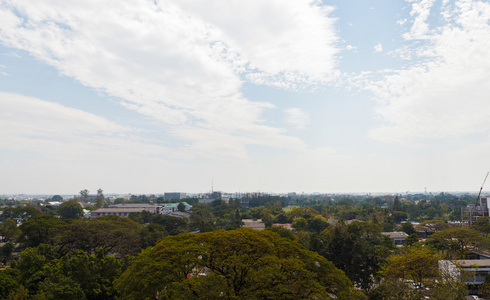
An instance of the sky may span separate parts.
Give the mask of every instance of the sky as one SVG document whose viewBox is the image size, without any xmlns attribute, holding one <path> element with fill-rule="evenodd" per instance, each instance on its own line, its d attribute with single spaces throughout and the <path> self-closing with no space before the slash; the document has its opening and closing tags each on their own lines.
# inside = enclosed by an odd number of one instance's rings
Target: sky
<svg viewBox="0 0 490 300">
<path fill-rule="evenodd" d="M 92 192 L 147 194 L 177 191 L 191 193 L 218 190 L 225 192 L 303 192 L 335 193 L 445 191 L 478 191 L 490 165 L 490 2 L 467 0 L 330 0 L 166 0 L 70 0 L 0 0 L 0 193 L 76 194 L 84 188 Z"/>
</svg>

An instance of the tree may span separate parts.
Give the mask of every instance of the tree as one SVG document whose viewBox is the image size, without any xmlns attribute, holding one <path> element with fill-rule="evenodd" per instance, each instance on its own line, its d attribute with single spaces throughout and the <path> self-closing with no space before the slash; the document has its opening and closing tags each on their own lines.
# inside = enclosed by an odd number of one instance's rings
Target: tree
<svg viewBox="0 0 490 300">
<path fill-rule="evenodd" d="M 56 213 L 60 216 L 62 220 L 71 219 L 79 219 L 83 217 L 83 209 L 81 205 L 76 201 L 72 199 L 71 199 L 60 204 L 56 210 Z"/>
<path fill-rule="evenodd" d="M 113 282 L 125 269 L 128 261 L 124 259 L 119 260 L 111 256 L 105 256 L 103 250 L 99 249 L 96 254 L 90 255 L 80 251 L 72 255 L 66 255 L 45 265 L 42 272 L 45 279 L 39 284 L 39 288 L 48 298 L 61 299 L 115 299 L 118 295 L 118 290 L 114 287 Z"/>
<path fill-rule="evenodd" d="M 383 278 L 378 286 L 370 295 L 372 299 L 391 299 L 395 300 L 402 299 L 438 299 L 442 300 L 451 299 L 464 299 L 466 295 L 466 290 L 465 279 L 454 277 L 455 272 L 438 267 L 439 255 L 433 252 L 427 247 L 411 247 L 404 250 L 401 254 L 393 255 L 388 258 L 388 263 L 381 271 Z"/>
<path fill-rule="evenodd" d="M 183 212 L 185 212 L 186 206 L 184 203 L 180 202 L 177 207 L 178 211 Z"/>
<path fill-rule="evenodd" d="M 426 236 L 428 236 L 438 231 L 444 230 L 450 228 L 450 225 L 440 220 L 427 220 L 415 226 L 417 227 L 415 228 L 419 231 L 425 232 Z"/>
<path fill-rule="evenodd" d="M 410 222 L 404 222 L 406 223 L 402 223 L 401 226 L 400 230 L 404 232 L 408 235 L 416 234 L 417 233 L 412 223 Z"/>
<path fill-rule="evenodd" d="M 261 215 L 261 219 L 262 221 L 265 225 L 265 227 L 269 227 L 272 226 L 274 217 L 269 209 L 263 209 Z"/>
<path fill-rule="evenodd" d="M 378 226 L 369 222 L 354 222 L 348 225 L 341 223 L 332 228 L 329 228 L 320 234 L 312 236 L 310 250 L 315 251 L 334 263 L 336 267 L 344 271 L 349 278 L 357 285 L 366 290 L 369 289 L 377 273 L 381 268 L 385 260 L 385 251 L 382 243 L 383 239 Z M 390 241 L 390 247 L 393 242 Z"/>
<path fill-rule="evenodd" d="M 165 227 L 165 229 L 169 235 L 176 235 L 181 233 L 186 232 L 186 231 L 188 227 L 188 223 L 187 218 L 182 218 L 157 214 L 152 219 L 152 223 L 156 223 L 161 225 Z"/>
<path fill-rule="evenodd" d="M 7 299 L 9 295 L 13 292 L 18 289 L 19 285 L 18 280 L 17 282 L 18 271 L 14 269 L 8 268 L 4 270 L 0 270 L 0 298 L 3 299 Z"/>
<path fill-rule="evenodd" d="M 119 197 L 114 200 L 114 204 L 124 204 L 125 200 L 124 198 Z"/>
<path fill-rule="evenodd" d="M 159 224 L 155 223 L 150 223 L 142 228 L 140 232 L 141 240 L 141 245 L 142 249 L 144 249 L 148 247 L 153 246 L 160 240 L 167 236 L 168 235 L 165 229 L 165 227 Z"/>
<path fill-rule="evenodd" d="M 438 254 L 432 253 L 427 247 L 412 247 L 401 254 L 389 256 L 387 266 L 383 268 L 381 272 L 384 277 L 411 280 L 420 291 L 424 287 L 425 283 L 428 279 L 432 279 L 436 277 L 438 273 L 438 262 L 440 258 Z"/>
<path fill-rule="evenodd" d="M 49 215 L 39 215 L 26 222 L 19 226 L 20 232 L 19 241 L 26 247 L 33 247 L 37 246 L 42 243 L 48 244 L 52 244 L 56 232 L 56 228 L 58 228 L 66 224 L 66 223 L 56 217 Z"/>
<path fill-rule="evenodd" d="M 96 209 L 105 207 L 109 207 L 108 206 L 105 200 L 103 195 L 99 195 L 97 198 L 96 202 L 94 206 Z"/>
<path fill-rule="evenodd" d="M 13 251 L 14 251 L 15 247 L 15 246 L 13 243 L 9 242 L 0 247 L 0 257 L 1 257 L 3 262 L 5 263 L 11 259 Z"/>
<path fill-rule="evenodd" d="M 419 241 L 418 236 L 416 234 L 412 234 L 408 236 L 405 240 L 404 246 L 412 246 Z"/>
<path fill-rule="evenodd" d="M 89 192 L 87 189 L 84 189 L 79 192 L 82 198 L 86 200 L 88 198 Z"/>
<path fill-rule="evenodd" d="M 155 214 L 149 211 L 143 210 L 144 211 L 130 213 L 128 217 L 132 220 L 141 224 L 145 224 L 150 223 L 154 215 Z"/>
<path fill-rule="evenodd" d="M 59 195 L 55 195 L 51 197 L 51 201 L 58 202 L 59 202 L 63 201 L 63 197 L 62 197 Z"/>
<path fill-rule="evenodd" d="M 337 297 L 341 299 L 353 299 L 354 295 L 352 284 L 345 275 L 330 262 L 313 252 L 308 251 L 295 242 L 282 238 L 270 231 L 256 231 L 246 228 L 231 231 L 218 231 L 200 234 L 184 234 L 165 238 L 156 245 L 143 251 L 131 266 L 115 283 L 122 291 L 121 299 L 144 299 L 156 297 L 174 299 L 213 299 L 217 298 L 240 299 L 268 299 L 272 298 L 293 299 Z M 203 271 L 207 274 L 201 276 Z"/>
<path fill-rule="evenodd" d="M 97 249 L 101 248 L 107 253 L 117 253 L 123 256 L 129 254 L 131 255 L 139 253 L 141 247 L 139 231 L 142 226 L 128 218 L 109 215 L 92 219 L 83 219 L 72 222 L 58 230 L 55 241 L 59 246 L 69 249 L 73 251 L 78 250 L 82 250 L 88 254 L 96 253 Z"/>
<path fill-rule="evenodd" d="M 394 222 L 399 223 L 403 221 L 407 220 L 408 216 L 409 215 L 405 212 L 401 211 L 393 211 L 392 215 L 393 215 Z"/>
<path fill-rule="evenodd" d="M 454 258 L 465 259 L 468 249 L 477 246 L 483 239 L 480 233 L 476 230 L 464 227 L 459 227 L 437 232 L 431 235 L 427 240 L 427 244 L 434 247 L 439 250 L 446 250 L 446 258 Z"/>
<path fill-rule="evenodd" d="M 326 229 L 329 225 L 325 218 L 323 217 L 324 216 L 318 215 L 313 218 L 308 220 L 308 225 L 307 227 L 308 231 L 313 232 L 319 233 Z"/>
<path fill-rule="evenodd" d="M 292 225 L 293 228 L 298 231 L 301 231 L 306 229 L 308 225 L 308 223 L 306 219 L 301 217 L 296 217 L 293 222 Z"/>
<path fill-rule="evenodd" d="M 18 231 L 17 224 L 14 220 L 10 219 L 7 219 L 7 220 L 0 224 L 0 236 L 2 236 L 5 242 L 8 242 L 13 240 L 17 235 Z"/>
<path fill-rule="evenodd" d="M 401 204 L 399 198 L 399 197 L 397 194 L 394 199 L 393 206 L 393 212 L 398 211 L 402 211 Z"/>
<path fill-rule="evenodd" d="M 239 209 L 237 208 L 233 214 L 231 214 L 231 216 L 224 228 L 226 230 L 234 230 L 240 228 L 243 224 L 241 214 Z"/>
<path fill-rule="evenodd" d="M 189 223 L 190 230 L 198 230 L 201 232 L 208 232 L 213 231 L 217 228 L 215 224 L 216 220 L 213 214 L 206 205 L 200 204 L 196 204 L 198 205 L 193 205 L 192 209 L 190 224 Z"/>
<path fill-rule="evenodd" d="M 20 223 L 26 222 L 27 221 L 36 216 L 43 214 L 41 210 L 37 208 L 31 206 L 27 206 L 25 207 L 9 207 L 5 209 L 3 209 L 3 213 L 0 216 L 0 221 L 4 222 L 5 220 L 10 219 L 14 220 Z"/>
<path fill-rule="evenodd" d="M 294 209 L 288 214 L 288 216 L 291 220 L 292 219 L 296 217 L 301 217 L 307 219 L 311 218 L 319 214 L 320 213 L 316 210 L 310 207 L 299 207 Z"/>
<path fill-rule="evenodd" d="M 43 277 L 41 276 L 41 272 L 48 259 L 43 255 L 41 253 L 37 247 L 29 247 L 20 253 L 19 263 L 17 267 L 20 272 L 19 281 L 22 285 L 32 292 L 36 292 L 39 282 L 43 280 Z"/>
<path fill-rule="evenodd" d="M 281 236 L 281 237 L 286 238 L 291 240 L 295 240 L 296 239 L 294 233 L 290 230 L 280 226 L 272 226 L 267 228 L 264 230 L 269 230 L 274 232 Z"/>
<path fill-rule="evenodd" d="M 471 226 L 471 228 L 476 230 L 480 232 L 486 236 L 488 236 L 489 233 L 490 235 L 490 217 L 479 217 Z"/>
</svg>

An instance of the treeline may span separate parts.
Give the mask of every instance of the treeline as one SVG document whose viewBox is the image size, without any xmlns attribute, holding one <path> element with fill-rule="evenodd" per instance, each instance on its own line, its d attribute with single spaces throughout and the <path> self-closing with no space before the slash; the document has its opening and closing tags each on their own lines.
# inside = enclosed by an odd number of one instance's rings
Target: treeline
<svg viewBox="0 0 490 300">
<path fill-rule="evenodd" d="M 366 197 L 316 197 L 310 206 L 288 206 L 289 203 L 307 201 L 304 196 L 270 197 L 257 198 L 252 207 L 243 209 L 241 200 L 232 199 L 228 202 L 216 200 L 208 204 L 194 203 L 189 219 L 158 215 L 149 212 L 133 213 L 129 218 L 110 216 L 88 219 L 82 218 L 80 203 L 74 200 L 66 201 L 54 209 L 39 205 L 2 208 L 3 213 L 0 217 L 0 236 L 4 244 L 0 250 L 0 259 L 6 268 L 0 272 L 0 299 L 139 299 L 254 298 L 307 299 L 311 298 L 368 299 L 459 299 L 465 292 L 464 284 L 441 273 L 437 266 L 437 260 L 466 258 L 470 251 L 488 249 L 490 228 L 489 218 L 481 218 L 470 228 L 458 227 L 447 222 L 458 204 L 471 203 L 474 199 L 463 200 L 446 195 L 440 199 L 404 199 L 400 196 L 389 199 Z M 391 239 L 381 232 L 394 230 L 406 232 L 409 236 L 403 247 L 396 247 Z M 241 228 L 244 219 L 262 220 L 267 229 L 261 232 Z M 415 226 L 403 220 L 418 217 L 421 223 Z M 421 264 L 416 272 L 407 266 Z M 427 238 L 422 244 L 420 234 Z"/>
</svg>

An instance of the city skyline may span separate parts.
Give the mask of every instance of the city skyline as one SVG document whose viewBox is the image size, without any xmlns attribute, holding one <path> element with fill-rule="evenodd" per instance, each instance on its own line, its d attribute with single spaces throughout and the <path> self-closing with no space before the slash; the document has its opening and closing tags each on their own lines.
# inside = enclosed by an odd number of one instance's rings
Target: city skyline
<svg viewBox="0 0 490 300">
<path fill-rule="evenodd" d="M 101 187 L 110 192 L 144 194 L 171 191 L 201 192 L 209 190 L 212 180 L 221 191 L 249 191 L 339 193 L 421 191 L 478 191 L 490 165 L 490 28 L 490 2 L 474 0 L 375 0 L 357 1 L 269 0 L 235 1 L 214 0 L 130 1 L 69 1 L 41 0 L 28 3 L 18 0 L 0 1 L 0 194 L 70 194 L 86 187 Z"/>
</svg>

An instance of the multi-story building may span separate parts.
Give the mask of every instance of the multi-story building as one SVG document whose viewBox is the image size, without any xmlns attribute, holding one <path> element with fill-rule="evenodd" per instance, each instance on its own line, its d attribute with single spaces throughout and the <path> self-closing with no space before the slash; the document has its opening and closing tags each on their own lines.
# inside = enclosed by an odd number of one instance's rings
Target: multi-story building
<svg viewBox="0 0 490 300">
<path fill-rule="evenodd" d="M 186 198 L 186 193 L 178 192 L 167 192 L 169 193 L 164 193 L 164 199 L 167 200 L 178 200 Z"/>
</svg>

